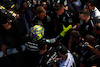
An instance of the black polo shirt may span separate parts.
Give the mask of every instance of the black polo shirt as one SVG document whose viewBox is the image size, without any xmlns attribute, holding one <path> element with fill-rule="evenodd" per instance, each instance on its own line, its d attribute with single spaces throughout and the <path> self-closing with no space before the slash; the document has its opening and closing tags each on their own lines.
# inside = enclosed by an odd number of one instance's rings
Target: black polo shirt
<svg viewBox="0 0 100 67">
<path fill-rule="evenodd" d="M 32 24 L 31 22 L 31 27 L 33 27 L 35 25 L 40 25 L 44 27 L 45 31 L 45 37 L 52 37 L 54 34 L 54 24 L 52 18 L 53 20 L 52 13 L 48 11 L 44 19 L 43 20 L 39 19 L 40 18 L 36 15 L 33 19 Z"/>
<path fill-rule="evenodd" d="M 53 67 L 54 62 L 52 62 L 52 58 L 55 57 L 57 57 L 57 55 L 56 51 L 54 47 L 49 47 L 47 51 L 42 55 L 40 61 L 41 59 L 40 64 L 41 66 L 44 67 Z"/>
<path fill-rule="evenodd" d="M 94 24 L 93 20 L 90 19 L 86 24 L 85 21 L 80 20 L 80 27 L 79 31 L 82 36 L 83 37 L 84 37 L 88 34 L 92 34 L 92 29 L 93 31 Z"/>
<path fill-rule="evenodd" d="M 63 25 L 66 27 L 71 24 L 73 25 L 73 23 L 72 16 L 70 12 L 66 10 L 63 11 L 65 12 L 61 15 L 56 14 L 55 18 L 56 16 L 56 20 L 55 24 L 56 22 L 56 27 L 57 29 L 56 30 L 58 34 L 63 30 L 62 24 Z"/>
</svg>

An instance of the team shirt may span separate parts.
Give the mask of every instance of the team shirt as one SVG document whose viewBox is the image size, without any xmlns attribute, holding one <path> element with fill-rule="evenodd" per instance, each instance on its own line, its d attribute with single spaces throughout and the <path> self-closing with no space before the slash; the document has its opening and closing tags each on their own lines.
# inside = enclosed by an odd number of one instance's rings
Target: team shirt
<svg viewBox="0 0 100 67">
<path fill-rule="evenodd" d="M 76 65 L 73 57 L 71 53 L 68 53 L 67 59 L 64 61 L 63 62 L 61 57 L 60 62 L 60 63 L 59 67 L 76 67 Z"/>
</svg>

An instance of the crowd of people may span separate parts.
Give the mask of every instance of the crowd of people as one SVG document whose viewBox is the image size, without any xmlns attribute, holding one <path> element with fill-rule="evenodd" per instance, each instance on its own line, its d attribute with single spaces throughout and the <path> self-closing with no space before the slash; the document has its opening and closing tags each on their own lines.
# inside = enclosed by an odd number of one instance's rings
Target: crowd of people
<svg viewBox="0 0 100 67">
<path fill-rule="evenodd" d="M 97 2 L 99 2 L 100 1 L 92 0 L 4 0 L 0 1 L 0 47 L 3 52 L 3 57 L 7 57 L 7 49 L 10 48 L 16 48 L 20 53 L 22 50 L 21 45 L 25 44 L 24 58 L 24 67 L 100 67 L 100 21 L 100 9 L 98 5 L 97 7 Z"/>
</svg>

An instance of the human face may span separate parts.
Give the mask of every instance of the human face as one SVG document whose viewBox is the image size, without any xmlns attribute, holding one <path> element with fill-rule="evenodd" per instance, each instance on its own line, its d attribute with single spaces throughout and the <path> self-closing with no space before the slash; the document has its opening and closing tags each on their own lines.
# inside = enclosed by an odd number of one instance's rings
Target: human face
<svg viewBox="0 0 100 67">
<path fill-rule="evenodd" d="M 79 14 L 79 18 L 82 20 L 85 20 L 87 18 L 83 15 L 85 14 Z"/>
<path fill-rule="evenodd" d="M 59 15 L 62 15 L 64 11 L 64 7 L 63 7 L 58 11 L 55 12 Z"/>
<path fill-rule="evenodd" d="M 27 8 L 28 6 L 26 2 L 24 2 L 23 5 L 24 8 Z"/>
<path fill-rule="evenodd" d="M 42 20 L 45 18 L 46 14 L 46 12 L 42 12 L 44 13 L 40 13 L 39 15 L 36 15 Z"/>
<path fill-rule="evenodd" d="M 91 6 L 91 5 L 92 4 L 87 2 L 86 7 L 87 8 L 90 10 L 93 10 L 95 6 Z"/>
</svg>

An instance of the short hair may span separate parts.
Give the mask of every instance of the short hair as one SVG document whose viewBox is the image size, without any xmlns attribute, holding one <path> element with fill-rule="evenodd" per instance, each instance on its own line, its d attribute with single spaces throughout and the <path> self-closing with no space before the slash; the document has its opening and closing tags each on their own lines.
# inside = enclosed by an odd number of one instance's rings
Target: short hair
<svg viewBox="0 0 100 67">
<path fill-rule="evenodd" d="M 58 3 L 56 3 L 54 7 L 54 10 L 58 11 L 64 6 L 62 4 Z"/>
<path fill-rule="evenodd" d="M 91 35 L 90 36 L 89 34 L 85 36 L 85 41 L 89 42 L 90 43 L 94 43 L 95 41 L 95 37 Z"/>
<path fill-rule="evenodd" d="M 79 39 L 81 36 L 79 32 L 80 31 L 74 30 L 71 31 L 71 36 L 76 39 Z"/>
<path fill-rule="evenodd" d="M 85 8 L 81 10 L 80 13 L 80 14 L 84 14 L 86 16 L 90 16 L 90 14 L 89 9 Z"/>
<path fill-rule="evenodd" d="M 42 6 L 38 6 L 36 10 L 36 13 L 39 14 L 46 12 L 46 11 Z"/>
<path fill-rule="evenodd" d="M 100 23 L 96 23 L 94 27 L 95 27 L 95 29 L 100 31 Z"/>
<path fill-rule="evenodd" d="M 89 0 L 86 2 L 91 3 L 91 6 L 96 6 L 97 2 L 97 0 Z"/>
</svg>

